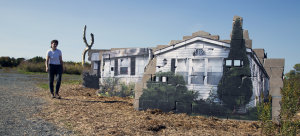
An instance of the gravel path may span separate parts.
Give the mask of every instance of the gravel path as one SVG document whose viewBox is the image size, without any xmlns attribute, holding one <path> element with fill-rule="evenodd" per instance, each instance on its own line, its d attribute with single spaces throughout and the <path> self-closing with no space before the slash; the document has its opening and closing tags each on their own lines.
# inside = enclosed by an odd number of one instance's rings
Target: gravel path
<svg viewBox="0 0 300 136">
<path fill-rule="evenodd" d="M 15 70 L 0 69 L 0 136 L 4 136 L 9 135 L 9 136 L 16 135 L 36 136 L 61 135 L 73 135 L 73 131 L 68 130 L 63 128 L 59 128 L 50 123 L 45 120 L 31 116 L 31 115 L 40 111 L 43 105 L 48 104 L 41 98 L 37 98 L 32 95 L 39 89 L 35 86 L 35 83 L 40 82 L 47 82 L 47 78 L 45 76 L 31 75 L 17 74 L 19 73 Z"/>
</svg>

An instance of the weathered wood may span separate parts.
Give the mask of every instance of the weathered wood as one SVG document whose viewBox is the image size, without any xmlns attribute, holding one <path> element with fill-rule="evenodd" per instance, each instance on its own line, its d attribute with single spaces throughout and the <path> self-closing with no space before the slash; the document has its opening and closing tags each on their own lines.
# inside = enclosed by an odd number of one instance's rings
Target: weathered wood
<svg viewBox="0 0 300 136">
<path fill-rule="evenodd" d="M 94 43 L 94 36 L 91 32 L 91 43 L 89 44 L 87 43 L 85 35 L 86 31 L 86 25 L 84 26 L 83 35 L 83 40 L 85 44 L 86 47 L 83 52 L 82 57 L 82 65 L 85 66 L 84 62 L 85 64 L 85 55 L 87 51 L 91 49 L 91 48 Z"/>
</svg>

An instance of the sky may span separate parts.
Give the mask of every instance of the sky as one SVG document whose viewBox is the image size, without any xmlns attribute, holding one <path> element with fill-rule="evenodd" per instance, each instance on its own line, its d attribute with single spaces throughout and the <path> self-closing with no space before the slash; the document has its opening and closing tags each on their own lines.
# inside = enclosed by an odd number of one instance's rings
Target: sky
<svg viewBox="0 0 300 136">
<path fill-rule="evenodd" d="M 58 49 L 62 50 L 63 61 L 73 61 L 77 62 L 81 61 L 83 51 L 86 47 L 83 41 L 83 29 L 85 24 L 87 26 L 86 33 L 87 42 L 90 43 L 91 39 L 90 33 L 94 33 L 94 44 L 91 49 L 104 49 L 128 47 L 155 47 L 158 45 L 167 45 L 172 40 L 182 40 L 182 36 L 191 36 L 193 32 L 204 31 L 208 32 L 212 35 L 219 35 L 221 40 L 231 39 L 229 36 L 232 29 L 232 20 L 235 15 L 243 17 L 243 29 L 248 30 L 250 39 L 252 39 L 252 48 L 264 48 L 268 58 L 285 58 L 285 68 L 284 73 L 290 72 L 295 64 L 300 63 L 300 46 L 299 42 L 300 22 L 300 1 L 296 0 L 283 1 L 265 0 L 186 0 L 153 0 L 149 1 L 143 0 L 55 0 L 48 1 L 44 0 L 0 0 L 0 56 L 5 56 L 28 59 L 38 56 L 46 57 L 46 52 L 50 49 L 51 41 L 55 39 L 59 41 Z"/>
</svg>

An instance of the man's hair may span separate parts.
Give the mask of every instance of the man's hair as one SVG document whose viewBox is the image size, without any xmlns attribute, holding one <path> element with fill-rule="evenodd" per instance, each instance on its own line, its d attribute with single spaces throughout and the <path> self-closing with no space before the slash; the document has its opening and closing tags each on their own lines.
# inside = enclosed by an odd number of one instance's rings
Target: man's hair
<svg viewBox="0 0 300 136">
<path fill-rule="evenodd" d="M 50 48 L 52 48 L 52 44 L 54 43 L 58 44 L 58 40 L 53 40 L 52 39 Z"/>
</svg>

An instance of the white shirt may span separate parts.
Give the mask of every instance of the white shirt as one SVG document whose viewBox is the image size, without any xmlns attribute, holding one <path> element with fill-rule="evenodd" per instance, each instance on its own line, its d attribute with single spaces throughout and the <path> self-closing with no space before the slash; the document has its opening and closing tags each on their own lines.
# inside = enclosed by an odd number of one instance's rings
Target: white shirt
<svg viewBox="0 0 300 136">
<path fill-rule="evenodd" d="M 49 62 L 49 64 L 61 65 L 60 64 L 59 56 L 62 56 L 62 54 L 60 50 L 58 49 L 57 49 L 54 51 L 51 49 L 47 51 L 46 57 L 50 56 L 48 57 L 50 57 Z"/>
</svg>

